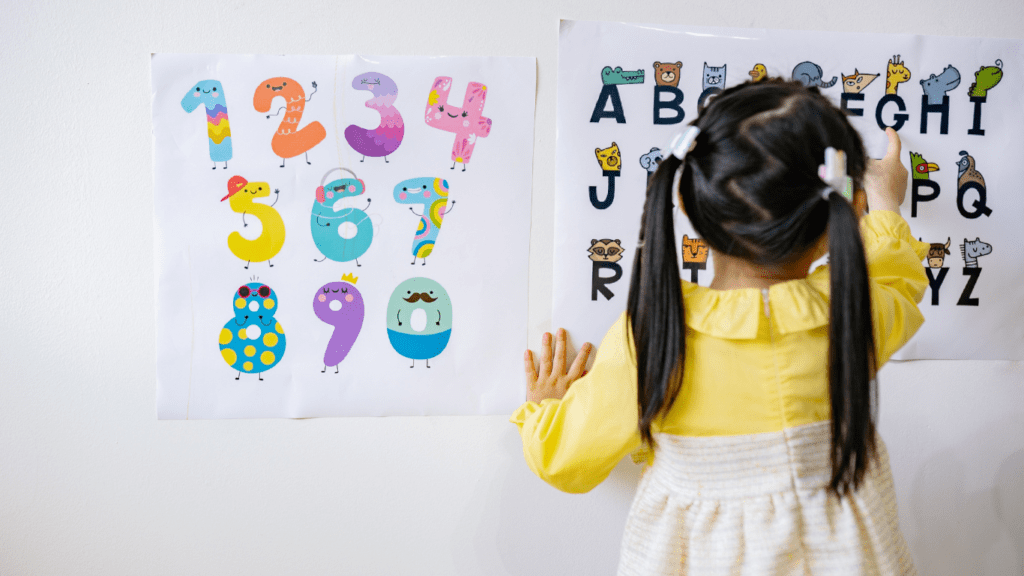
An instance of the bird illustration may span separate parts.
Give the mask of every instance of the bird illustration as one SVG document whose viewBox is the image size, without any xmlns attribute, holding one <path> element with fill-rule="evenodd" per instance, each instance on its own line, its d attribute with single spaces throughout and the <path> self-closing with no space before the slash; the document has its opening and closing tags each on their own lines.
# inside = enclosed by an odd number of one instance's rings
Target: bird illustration
<svg viewBox="0 0 1024 576">
<path fill-rule="evenodd" d="M 958 188 L 962 188 L 967 184 L 971 182 L 977 182 L 984 190 L 985 184 L 983 176 L 975 168 L 975 159 L 965 151 L 960 151 L 961 158 L 958 162 Z"/>
<path fill-rule="evenodd" d="M 928 163 L 920 153 L 910 152 L 910 157 L 912 165 L 912 178 L 919 180 L 930 180 L 929 173 L 939 171 L 939 166 L 934 163 Z"/>
<path fill-rule="evenodd" d="M 762 64 L 759 63 L 754 66 L 752 70 L 748 72 L 748 75 L 751 76 L 751 81 L 756 82 L 760 81 L 767 77 L 766 67 Z"/>
</svg>

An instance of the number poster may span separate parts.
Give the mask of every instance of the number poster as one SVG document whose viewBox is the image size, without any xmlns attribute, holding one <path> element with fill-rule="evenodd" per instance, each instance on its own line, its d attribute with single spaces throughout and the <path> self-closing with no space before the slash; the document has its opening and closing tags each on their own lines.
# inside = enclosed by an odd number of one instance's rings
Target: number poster
<svg viewBox="0 0 1024 576">
<path fill-rule="evenodd" d="M 190 55 L 156 54 L 152 59 L 158 349 L 158 417 L 162 419 L 457 414 L 510 413 L 522 400 L 521 355 L 525 345 L 536 64 L 533 58 Z"/>
<path fill-rule="evenodd" d="M 553 325 L 571 329 L 575 340 L 597 342 L 625 308 L 647 179 L 660 162 L 668 144 L 722 88 L 770 76 L 796 80 L 814 86 L 848 112 L 872 157 L 884 156 L 887 125 L 899 131 L 904 161 L 911 175 L 902 212 L 915 236 L 932 245 L 924 265 L 930 285 L 920 305 L 927 322 L 894 359 L 1024 359 L 1024 243 L 1019 238 L 1024 201 L 1017 159 L 1024 156 L 1024 44 L 1020 40 L 743 29 L 562 21 L 559 40 Z M 713 276 L 712 256 L 677 207 L 676 227 L 683 279 L 707 286 Z"/>
</svg>

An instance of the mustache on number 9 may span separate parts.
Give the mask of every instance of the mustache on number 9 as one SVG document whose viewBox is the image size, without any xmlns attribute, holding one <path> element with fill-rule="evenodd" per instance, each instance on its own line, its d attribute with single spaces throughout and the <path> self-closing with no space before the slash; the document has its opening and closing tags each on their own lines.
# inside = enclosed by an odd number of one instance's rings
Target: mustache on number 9
<svg viewBox="0 0 1024 576">
<path fill-rule="evenodd" d="M 426 302 L 431 303 L 437 300 L 437 298 L 432 298 L 426 291 L 421 293 L 414 293 L 410 296 L 408 298 L 404 298 L 405 301 L 412 303 L 422 300 Z"/>
</svg>

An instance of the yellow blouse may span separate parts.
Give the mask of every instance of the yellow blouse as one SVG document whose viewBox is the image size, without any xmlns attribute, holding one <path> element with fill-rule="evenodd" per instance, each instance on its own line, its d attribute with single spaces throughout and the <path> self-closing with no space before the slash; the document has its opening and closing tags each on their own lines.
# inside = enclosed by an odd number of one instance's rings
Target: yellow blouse
<svg viewBox="0 0 1024 576">
<path fill-rule="evenodd" d="M 785 428 L 827 420 L 830 416 L 827 368 L 829 276 L 828 266 L 820 266 L 805 278 L 771 285 L 766 301 L 761 290 L 754 288 L 719 291 L 683 281 L 686 331 L 685 365 L 682 389 L 671 410 L 652 426 L 652 431 L 691 436 L 736 435 L 779 431 Z M 519 427 L 527 463 L 538 476 L 561 491 L 585 493 L 603 481 L 622 457 L 642 447 L 638 427 L 636 367 L 624 313 L 603 338 L 592 369 L 570 387 L 564 398 L 523 403 L 509 419 Z M 884 364 L 922 325 L 923 317 L 917 306 L 929 284 L 921 262 L 930 246 L 913 238 L 906 220 L 892 211 L 874 211 L 861 219 L 861 231 L 867 258 L 878 366 Z"/>
</svg>

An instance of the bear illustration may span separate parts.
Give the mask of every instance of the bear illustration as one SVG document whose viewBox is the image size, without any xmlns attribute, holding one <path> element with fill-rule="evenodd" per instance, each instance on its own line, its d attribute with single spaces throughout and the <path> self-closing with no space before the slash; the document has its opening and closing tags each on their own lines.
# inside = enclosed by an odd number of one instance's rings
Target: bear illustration
<svg viewBox="0 0 1024 576">
<path fill-rule="evenodd" d="M 680 70 L 683 64 L 680 60 L 673 64 L 668 63 L 654 62 L 656 85 L 677 87 L 679 80 Z"/>
</svg>

